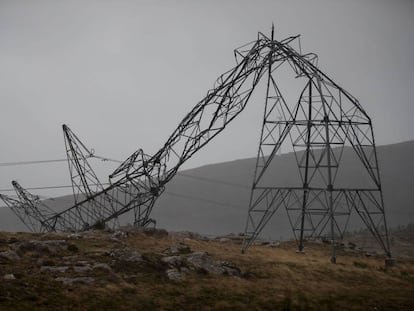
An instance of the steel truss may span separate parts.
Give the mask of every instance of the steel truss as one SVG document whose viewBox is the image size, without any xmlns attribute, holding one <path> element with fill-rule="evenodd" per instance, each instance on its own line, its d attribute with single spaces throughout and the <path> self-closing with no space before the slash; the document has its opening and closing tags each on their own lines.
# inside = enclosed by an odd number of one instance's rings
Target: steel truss
<svg viewBox="0 0 414 311">
<path fill-rule="evenodd" d="M 217 135 L 243 110 L 255 87 L 266 70 L 267 57 L 265 49 L 269 46 L 269 39 L 260 33 L 258 39 L 251 44 L 249 50 L 240 49 L 235 51 L 237 65 L 218 78 L 213 89 L 208 92 L 206 97 L 198 103 L 186 117 L 181 122 L 162 148 L 152 156 L 146 155 L 142 150 L 138 150 L 124 161 L 110 176 L 110 185 L 104 188 L 89 192 L 84 185 L 83 179 L 95 180 L 92 175 L 87 178 L 77 176 L 79 172 L 90 174 L 89 167 L 81 166 L 85 164 L 81 153 L 89 154 L 87 148 L 83 148 L 78 142 L 78 147 L 73 148 L 67 145 L 67 149 L 72 153 L 72 157 L 81 159 L 80 163 L 70 163 L 69 167 L 75 167 L 76 174 L 72 174 L 72 182 L 75 183 L 74 189 L 82 189 L 81 193 L 87 192 L 87 197 L 76 202 L 74 206 L 49 218 L 47 221 L 55 224 L 54 230 L 72 231 L 88 229 L 102 223 L 107 223 L 132 210 L 136 212 L 136 225 L 145 226 L 153 222 L 149 217 L 156 199 L 163 193 L 166 183 L 172 179 L 182 164 Z M 74 136 L 70 141 L 77 141 Z"/>
<path fill-rule="evenodd" d="M 12 181 L 12 184 L 18 198 L 14 198 L 10 196 L 0 194 L 0 198 L 24 224 L 31 232 L 41 232 L 52 231 L 54 230 L 54 226 L 46 221 L 50 217 L 56 214 L 56 212 L 48 206 L 37 196 L 30 193 L 26 190 L 16 181 Z"/>
<path fill-rule="evenodd" d="M 40 223 L 41 231 L 71 231 L 86 230 L 100 224 L 114 223 L 119 216 L 130 211 L 135 211 L 135 225 L 146 226 L 153 222 L 149 217 L 156 199 L 163 193 L 166 183 L 174 177 L 181 165 L 223 130 L 245 107 L 261 78 L 266 77 L 266 91 L 265 110 L 245 233 L 243 252 L 247 249 L 257 237 L 270 219 L 280 207 L 286 209 L 301 252 L 306 238 L 327 235 L 333 243 L 342 237 L 352 210 L 358 214 L 390 257 L 390 253 L 376 150 L 371 119 L 354 97 L 340 87 L 317 67 L 317 58 L 315 54 L 303 54 L 292 46 L 299 43 L 299 35 L 279 41 L 273 39 L 273 28 L 271 38 L 259 33 L 256 40 L 235 50 L 236 66 L 219 77 L 210 91 L 184 118 L 160 150 L 151 156 L 139 149 L 124 161 L 109 177 L 109 186 L 103 186 L 86 160 L 94 155 L 67 126 L 63 126 L 68 161 L 75 201 L 73 206 L 59 213 L 49 214 L 39 210 L 41 217 L 35 212 L 28 215 Z M 296 157 L 297 171 L 300 181 L 297 185 L 280 187 L 263 183 L 265 176 L 282 145 L 290 142 Z M 337 178 L 343 153 L 348 145 L 361 163 L 371 182 L 370 187 L 338 187 Z M 290 105 L 282 95 L 276 82 L 276 73 L 283 64 L 289 64 L 299 81 L 304 81 L 304 86 L 296 105 Z M 333 251 L 332 262 L 336 258 Z"/>
<path fill-rule="evenodd" d="M 332 249 L 331 261 L 336 262 L 335 242 L 342 239 L 352 212 L 356 212 L 381 246 L 387 256 L 391 257 L 375 142 L 371 119 L 355 98 L 339 86 L 316 66 L 316 55 L 302 55 L 292 47 L 295 42 L 284 44 L 273 40 L 267 69 L 267 87 L 263 123 L 245 231 L 245 238 L 242 250 L 246 251 L 279 208 L 286 209 L 298 246 L 298 250 L 303 252 L 305 239 L 322 237 L 331 241 Z M 275 186 L 265 177 L 282 144 L 289 144 L 295 155 L 297 169 L 291 173 L 298 176 L 296 184 Z M 292 105 L 286 101 L 275 81 L 275 70 L 283 63 L 288 63 L 298 78 L 303 81 L 304 87 L 296 104 Z M 360 164 L 360 170 L 353 172 L 345 172 L 340 165 L 344 152 L 352 153 Z M 359 187 L 361 178 L 367 181 Z M 343 185 L 344 176 L 348 184 Z"/>
</svg>

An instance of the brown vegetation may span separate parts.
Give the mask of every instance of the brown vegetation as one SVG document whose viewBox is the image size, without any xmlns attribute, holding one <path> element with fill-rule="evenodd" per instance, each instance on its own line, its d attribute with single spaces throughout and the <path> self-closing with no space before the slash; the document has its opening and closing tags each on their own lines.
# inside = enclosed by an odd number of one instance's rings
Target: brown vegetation
<svg viewBox="0 0 414 311">
<path fill-rule="evenodd" d="M 395 268 L 384 269 L 384 258 L 372 256 L 367 258 L 363 252 L 340 250 L 337 265 L 329 264 L 329 245 L 314 243 L 308 244 L 304 254 L 297 254 L 295 242 L 283 243 L 277 247 L 255 246 L 241 256 L 239 242 L 227 239 L 209 240 L 173 235 L 155 231 L 150 234 L 143 232 L 115 232 L 93 231 L 80 234 L 50 234 L 0 233 L 0 310 L 249 310 L 414 310 L 414 262 L 407 258 L 399 260 Z M 212 273 L 191 263 L 188 256 L 200 252 L 207 252 L 214 262 L 236 268 L 240 272 L 239 276 Z M 167 273 L 171 267 L 166 258 L 166 250 L 180 257 L 181 262 L 176 271 L 184 273 L 182 280 L 172 280 Z M 45 242 L 51 240 L 59 240 L 55 243 Z"/>
</svg>

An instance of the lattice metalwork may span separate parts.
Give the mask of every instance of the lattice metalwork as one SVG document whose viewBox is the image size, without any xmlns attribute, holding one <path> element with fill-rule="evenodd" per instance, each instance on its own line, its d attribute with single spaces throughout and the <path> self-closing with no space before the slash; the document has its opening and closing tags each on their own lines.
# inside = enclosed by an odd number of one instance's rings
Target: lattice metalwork
<svg viewBox="0 0 414 311">
<path fill-rule="evenodd" d="M 37 196 L 30 193 L 26 190 L 16 181 L 11 181 L 16 194 L 16 198 L 9 196 L 0 194 L 0 198 L 24 224 L 31 232 L 42 232 L 54 230 L 54 224 L 47 221 L 49 217 L 56 214 L 56 212 L 48 206 Z"/>
<path fill-rule="evenodd" d="M 266 69 L 268 60 L 265 50 L 270 40 L 260 33 L 258 39 L 250 44 L 248 51 L 244 51 L 245 47 L 236 51 L 237 65 L 217 79 L 213 89 L 208 92 L 206 97 L 197 104 L 178 126 L 162 148 L 152 156 L 147 156 L 140 149 L 122 163 L 110 176 L 111 184 L 103 189 L 88 193 L 88 197 L 79 201 L 72 207 L 50 218 L 56 223 L 55 230 L 80 230 L 89 228 L 100 223 L 106 223 L 129 211 L 134 210 L 137 225 L 145 226 L 153 222 L 149 217 L 155 201 L 164 190 L 165 184 L 173 178 L 180 166 L 196 152 L 222 131 L 244 108 L 254 89 Z M 100 206 L 99 215 L 91 207 L 92 203 L 100 200 L 105 203 Z M 86 168 L 84 172 L 90 172 Z"/>
<path fill-rule="evenodd" d="M 262 77 L 266 77 L 266 93 L 265 108 L 256 167 L 245 233 L 244 251 L 250 246 L 271 218 L 281 208 L 286 209 L 301 252 L 306 238 L 324 236 L 330 239 L 334 246 L 336 240 L 341 239 L 352 211 L 356 212 L 377 239 L 389 257 L 390 252 L 376 151 L 371 119 L 355 98 L 339 86 L 318 68 L 318 58 L 314 53 L 302 54 L 298 35 L 278 41 L 273 38 L 273 28 L 271 38 L 259 33 L 256 40 L 235 50 L 236 66 L 219 77 L 211 90 L 184 118 L 160 150 L 151 156 L 139 150 L 126 159 L 109 177 L 109 187 L 101 184 L 86 160 L 93 155 L 67 126 L 63 126 L 68 160 L 75 200 L 75 205 L 61 212 L 50 215 L 41 223 L 42 230 L 58 230 L 71 231 L 84 230 L 100 224 L 114 222 L 121 215 L 130 211 L 135 211 L 135 223 L 139 226 L 145 226 L 153 222 L 149 217 L 156 200 L 164 191 L 165 184 L 174 177 L 181 165 L 223 130 L 244 108 Z M 297 176 L 296 182 L 276 185 L 267 176 L 283 144 L 294 151 L 296 162 L 291 174 Z M 278 75 L 284 66 L 291 67 L 300 86 L 299 97 L 292 101 L 282 94 Z M 357 180 L 349 185 L 343 183 L 344 177 L 354 172 L 341 172 L 343 155 L 350 152 L 356 157 L 362 168 L 356 171 L 365 173 L 363 179 L 369 181 L 360 185 Z M 335 261 L 334 251 L 331 260 Z"/>
<path fill-rule="evenodd" d="M 297 242 L 299 251 L 303 251 L 305 239 L 320 237 L 330 240 L 333 246 L 331 260 L 336 261 L 335 247 L 336 241 L 342 239 L 352 212 L 356 212 L 378 241 L 387 256 L 391 256 L 389 244 L 375 143 L 371 119 L 355 98 L 339 86 L 316 66 L 317 58 L 315 54 L 301 55 L 300 50 L 300 42 L 296 39 L 288 43 L 282 43 L 272 40 L 268 65 L 265 110 L 246 227 L 243 251 L 247 249 L 257 237 L 277 210 L 286 209 Z M 276 185 L 274 180 L 266 178 L 277 153 L 284 143 L 295 153 L 296 167 L 290 172 L 298 178 L 289 183 Z M 303 82 L 303 88 L 296 103 L 286 101 L 276 82 L 276 70 L 284 64 L 289 64 L 297 79 Z M 357 170 L 351 171 L 340 170 L 343 153 L 354 155 L 353 163 L 357 162 L 361 165 Z M 298 50 L 293 47 L 295 43 L 299 45 Z"/>
</svg>

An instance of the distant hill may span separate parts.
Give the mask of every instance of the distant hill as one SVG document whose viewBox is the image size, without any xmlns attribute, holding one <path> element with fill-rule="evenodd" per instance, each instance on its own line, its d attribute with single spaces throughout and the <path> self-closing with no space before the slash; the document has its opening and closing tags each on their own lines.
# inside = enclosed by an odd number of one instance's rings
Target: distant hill
<svg viewBox="0 0 414 311">
<path fill-rule="evenodd" d="M 167 186 L 166 190 L 157 202 L 152 213 L 152 217 L 157 220 L 158 227 L 179 231 L 186 230 L 212 235 L 243 232 L 246 218 L 251 186 L 256 158 L 250 158 L 208 165 L 180 172 Z M 393 144 L 377 147 L 388 223 L 392 227 L 414 223 L 414 205 L 411 195 L 414 191 L 414 141 Z M 293 152 L 277 156 L 267 178 L 286 184 L 294 182 L 292 171 L 295 159 Z M 281 239 L 286 239 L 292 236 L 291 230 L 284 210 L 279 210 L 263 232 L 263 236 Z M 0 209 L 0 230 L 23 230 L 24 228 L 14 216 L 7 209 Z M 342 162 L 342 169 L 345 173 L 342 182 L 346 183 L 347 174 L 359 169 L 359 162 L 352 157 L 353 151 L 348 147 L 344 152 Z M 56 208 L 70 206 L 72 199 L 70 195 L 46 202 Z M 351 229 L 358 229 L 363 225 L 358 221 L 352 221 Z M 127 222 L 133 220 L 127 215 L 123 215 L 122 221 Z M 361 179 L 361 186 L 366 181 Z"/>
<path fill-rule="evenodd" d="M 167 186 L 167 190 L 159 200 L 154 210 L 153 215 L 159 226 L 174 230 L 189 230 L 209 234 L 221 234 L 231 232 L 243 232 L 244 228 L 256 158 L 251 158 L 209 165 L 181 172 L 196 177 L 178 176 Z M 414 141 L 407 142 L 377 147 L 388 223 L 390 227 L 394 227 L 414 222 L 414 205 L 411 195 L 414 190 Z M 294 169 L 294 153 L 288 153 L 277 157 L 268 178 L 287 183 L 293 182 L 291 170 Z M 292 236 L 290 227 L 284 210 L 279 210 L 264 232 L 264 236 L 276 238 L 287 238 Z M 352 156 L 353 151 L 349 148 L 344 151 L 342 163 L 342 171 L 349 172 L 359 168 L 359 164 Z M 353 230 L 363 225 L 359 221 L 354 225 Z M 216 183 L 210 182 L 214 180 L 221 181 Z M 221 203 L 216 204 L 211 201 Z"/>
</svg>

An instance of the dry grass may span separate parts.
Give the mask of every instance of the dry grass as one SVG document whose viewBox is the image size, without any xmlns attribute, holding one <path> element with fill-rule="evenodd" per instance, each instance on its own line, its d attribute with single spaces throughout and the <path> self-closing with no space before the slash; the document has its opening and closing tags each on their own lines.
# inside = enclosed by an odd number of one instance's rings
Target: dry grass
<svg viewBox="0 0 414 311">
<path fill-rule="evenodd" d="M 65 285 L 54 280 L 59 275 L 41 272 L 38 263 L 38 255 L 28 253 L 19 262 L 0 261 L 0 310 L 205 310 L 414 310 L 414 262 L 409 260 L 400 261 L 395 268 L 385 269 L 383 258 L 366 257 L 362 254 L 352 254 L 340 252 L 336 266 L 329 263 L 329 246 L 309 243 L 304 254 L 297 254 L 295 243 L 287 242 L 276 248 L 257 245 L 241 256 L 239 244 L 229 242 L 207 241 L 148 236 L 141 234 L 131 234 L 120 241 L 112 240 L 110 233 L 99 233 L 83 239 L 70 238 L 65 234 L 49 234 L 45 235 L 0 233 L 0 252 L 9 249 L 13 240 L 50 239 L 66 239 L 77 248 L 49 256 L 48 260 L 56 264 L 67 258 L 105 263 L 112 265 L 112 271 L 95 271 L 91 274 L 99 281 L 89 285 Z M 179 242 L 184 242 L 195 251 L 207 251 L 214 259 L 229 261 L 241 269 L 242 277 L 218 276 L 193 272 L 183 282 L 173 282 L 166 277 L 157 259 L 162 251 Z M 105 254 L 109 249 L 126 247 L 137 250 L 149 258 L 148 265 L 118 264 Z M 17 279 L 9 281 L 3 279 L 4 274 L 13 273 Z M 137 275 L 133 282 L 126 280 L 129 275 Z"/>
</svg>

